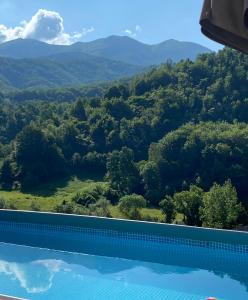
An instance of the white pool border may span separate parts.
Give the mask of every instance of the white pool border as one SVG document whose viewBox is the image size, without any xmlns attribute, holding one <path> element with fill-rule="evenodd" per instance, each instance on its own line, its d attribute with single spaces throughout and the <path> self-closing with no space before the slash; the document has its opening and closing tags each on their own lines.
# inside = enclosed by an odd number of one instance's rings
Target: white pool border
<svg viewBox="0 0 248 300">
<path fill-rule="evenodd" d="M 5 295 L 1 295 L 0 293 L 0 300 L 28 300 L 26 299 L 13 297 Z"/>
</svg>

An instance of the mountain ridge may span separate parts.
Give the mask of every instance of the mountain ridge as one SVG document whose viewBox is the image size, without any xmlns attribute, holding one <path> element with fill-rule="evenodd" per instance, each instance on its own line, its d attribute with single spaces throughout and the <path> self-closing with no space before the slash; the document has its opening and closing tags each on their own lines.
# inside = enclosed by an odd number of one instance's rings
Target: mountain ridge
<svg viewBox="0 0 248 300">
<path fill-rule="evenodd" d="M 194 43 L 188 42 L 181 42 L 171 39 L 155 45 L 148 45 L 126 36 L 108 36 L 110 37 L 100 39 L 90 42 L 79 42 L 68 46 L 62 45 L 53 45 L 30 39 L 19 39 L 0 44 L 0 88 L 3 90 L 15 89 L 38 88 L 44 87 L 47 88 L 70 86 L 115 80 L 135 75 L 153 65 L 159 65 L 167 60 L 177 61 L 188 58 L 194 60 L 198 54 L 211 52 L 210 50 Z"/>
<path fill-rule="evenodd" d="M 146 44 L 126 36 L 117 36 L 113 35 L 106 38 L 99 39 L 89 42 L 78 42 L 68 46 L 62 45 L 53 45 L 30 39 L 19 39 L 0 44 L 0 56 L 13 58 L 17 59 L 45 57 L 61 53 L 80 52 L 96 56 L 141 66 L 159 65 L 169 59 L 176 62 L 182 59 L 189 59 L 194 60 L 198 55 L 198 54 L 211 52 L 211 50 L 196 43 L 179 41 L 172 39 L 153 45 Z"/>
</svg>

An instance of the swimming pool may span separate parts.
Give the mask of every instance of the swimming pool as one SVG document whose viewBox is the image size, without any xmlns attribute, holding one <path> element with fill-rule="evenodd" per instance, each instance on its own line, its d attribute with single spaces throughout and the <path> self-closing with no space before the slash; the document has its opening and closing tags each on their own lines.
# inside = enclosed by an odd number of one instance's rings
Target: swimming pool
<svg viewBox="0 0 248 300">
<path fill-rule="evenodd" d="M 211 295 L 221 300 L 248 300 L 248 250 L 247 235 L 242 233 L 228 233 L 220 231 L 201 231 L 178 227 L 165 227 L 155 224 L 88 218 L 79 219 L 67 216 L 52 216 L 49 222 L 50 215 L 37 214 L 5 213 L 0 212 L 0 293 L 32 300 L 50 299 L 55 300 L 125 299 L 204 300 Z M 84 226 L 78 226 L 78 222 L 83 222 Z M 110 224 L 108 229 L 105 224 Z"/>
</svg>

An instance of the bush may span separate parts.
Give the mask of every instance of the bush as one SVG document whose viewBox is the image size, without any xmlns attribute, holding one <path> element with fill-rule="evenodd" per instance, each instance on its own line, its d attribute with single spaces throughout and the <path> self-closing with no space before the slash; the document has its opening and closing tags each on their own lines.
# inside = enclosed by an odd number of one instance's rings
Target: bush
<svg viewBox="0 0 248 300">
<path fill-rule="evenodd" d="M 72 197 L 72 201 L 76 203 L 84 206 L 87 207 L 90 205 L 96 204 L 96 202 L 102 198 L 106 198 L 104 199 L 109 200 L 113 203 L 117 202 L 119 197 L 118 192 L 113 189 L 107 184 L 97 184 L 95 185 L 91 185 L 83 189 L 77 193 Z"/>
<path fill-rule="evenodd" d="M 4 197 L 0 196 L 0 209 L 6 209 L 7 207 L 6 201 Z"/>
<path fill-rule="evenodd" d="M 8 205 L 8 209 L 13 210 L 17 210 L 17 206 L 13 203 L 11 203 Z"/>
<path fill-rule="evenodd" d="M 41 209 L 40 205 L 38 205 L 40 204 L 35 201 L 32 201 L 31 205 L 30 206 L 31 210 L 34 211 L 40 211 Z"/>
<path fill-rule="evenodd" d="M 146 215 L 142 215 L 140 219 L 143 221 L 152 222 L 160 222 L 159 218 L 156 216 L 152 216 L 148 214 L 144 214 Z"/>
<path fill-rule="evenodd" d="M 90 212 L 88 208 L 84 207 L 77 207 L 77 205 L 74 209 L 73 213 L 77 215 L 90 215 Z"/>
<path fill-rule="evenodd" d="M 72 197 L 72 201 L 83 206 L 85 206 L 87 207 L 92 204 L 96 203 L 99 197 L 99 196 L 96 191 L 92 190 L 93 191 L 88 190 L 84 190 L 82 191 L 77 193 Z"/>
<path fill-rule="evenodd" d="M 175 208 L 178 213 L 183 214 L 183 220 L 185 224 L 192 226 L 201 226 L 202 224 L 200 217 L 200 210 L 202 206 L 203 202 L 204 191 L 200 188 L 194 185 L 191 185 L 189 191 L 184 191 L 177 193 L 174 194 L 173 201 L 175 205 Z"/>
<path fill-rule="evenodd" d="M 165 215 L 165 222 L 168 223 L 172 223 L 176 216 L 175 205 L 172 198 L 168 196 L 163 200 L 162 200 L 159 204 L 162 209 L 162 210 Z"/>
<path fill-rule="evenodd" d="M 126 216 L 131 219 L 140 219 L 140 209 L 146 207 L 147 203 L 143 196 L 135 194 L 131 194 L 133 195 L 127 195 L 121 198 L 119 202 L 119 208 L 122 213 Z"/>
<path fill-rule="evenodd" d="M 105 198 L 101 198 L 94 204 L 90 205 L 89 209 L 90 213 L 90 214 L 102 217 L 111 217 L 111 214 L 109 209 L 110 201 L 106 200 Z"/>
<path fill-rule="evenodd" d="M 72 204 L 74 203 L 68 202 L 64 200 L 61 204 L 59 204 L 54 207 L 54 211 L 58 213 L 73 214 L 75 210 L 75 206 Z"/>
<path fill-rule="evenodd" d="M 224 228 L 228 229 L 232 228 L 237 225 L 237 221 L 240 216 L 243 212 L 243 208 L 241 204 L 238 200 L 236 189 L 232 186 L 231 181 L 228 181 L 223 185 L 214 184 L 210 191 L 204 195 L 203 200 L 203 206 L 201 210 L 201 217 L 203 221 L 203 225 L 206 227 Z"/>
<path fill-rule="evenodd" d="M 112 188 L 107 184 L 99 184 L 97 185 L 96 186 L 96 190 L 98 194 L 99 195 L 105 198 L 110 201 L 110 202 L 114 204 L 118 202 L 119 198 L 119 194 L 116 190 Z"/>
</svg>

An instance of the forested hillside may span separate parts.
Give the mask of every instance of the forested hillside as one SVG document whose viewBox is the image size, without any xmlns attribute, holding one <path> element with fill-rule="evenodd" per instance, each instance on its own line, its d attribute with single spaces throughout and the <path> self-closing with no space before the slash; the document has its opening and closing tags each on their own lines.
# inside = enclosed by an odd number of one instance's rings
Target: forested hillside
<svg viewBox="0 0 248 300">
<path fill-rule="evenodd" d="M 117 83 L 110 87 L 103 87 L 97 96 L 76 96 L 77 100 L 68 102 L 58 101 L 43 101 L 41 92 L 39 101 L 10 102 L 8 97 L 2 96 L 0 111 L 0 158 L 2 162 L 0 180 L 2 189 L 18 189 L 25 191 L 45 183 L 67 175 L 82 174 L 102 174 L 108 183 L 108 187 L 82 191 L 75 194 L 70 204 L 63 202 L 56 211 L 74 211 L 73 205 L 81 206 L 85 214 L 92 204 L 102 212 L 109 202 L 119 203 L 120 210 L 130 218 L 140 218 L 139 209 L 145 206 L 158 207 L 164 211 L 166 222 L 173 222 L 177 215 L 181 215 L 184 223 L 192 225 L 232 228 L 240 224 L 247 225 L 248 189 L 248 58 L 241 54 L 226 49 L 216 54 L 214 53 L 201 55 L 195 62 L 188 60 L 174 64 L 169 62 L 142 75 L 136 77 L 129 83 Z M 63 99 L 62 89 L 60 94 Z"/>
<path fill-rule="evenodd" d="M 22 89 L 31 88 L 35 89 L 40 88 L 48 88 L 72 86 L 119 79 L 125 77 L 129 77 L 142 71 L 142 68 L 138 66 L 127 64 L 123 62 L 111 60 L 82 53 L 63 53 L 44 58 L 30 59 L 16 59 L 0 57 L 0 86 L 2 90 L 9 91 L 16 89 Z"/>
<path fill-rule="evenodd" d="M 115 36 L 111 36 L 86 43 L 80 42 L 70 45 L 54 45 L 31 39 L 17 39 L 0 44 L 0 87 L 2 91 L 9 92 L 13 90 L 54 88 L 61 87 L 74 87 L 84 84 L 104 82 L 132 76 L 146 70 L 152 65 L 158 65 L 167 60 L 177 61 L 188 58 L 194 60 L 198 54 L 211 52 L 210 50 L 198 44 L 173 40 L 169 40 L 156 45 L 147 45 L 128 37 Z"/>
</svg>

